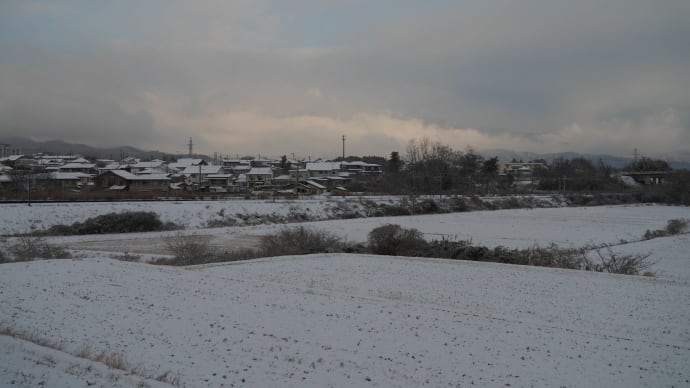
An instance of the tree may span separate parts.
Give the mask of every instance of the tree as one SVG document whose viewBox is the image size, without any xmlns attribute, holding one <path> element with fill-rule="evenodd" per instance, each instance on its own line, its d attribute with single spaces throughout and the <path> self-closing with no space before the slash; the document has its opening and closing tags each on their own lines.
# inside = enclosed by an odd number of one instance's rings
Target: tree
<svg viewBox="0 0 690 388">
<path fill-rule="evenodd" d="M 492 178 L 496 176 L 498 172 L 498 159 L 495 155 L 495 157 L 485 160 L 482 165 L 481 169 L 481 173 L 484 177 L 488 178 Z"/>
<path fill-rule="evenodd" d="M 660 159 L 652 159 L 647 157 L 643 157 L 627 165 L 624 170 L 628 171 L 641 172 L 666 171 L 671 171 L 672 169 L 669 164 L 665 161 Z"/>
<path fill-rule="evenodd" d="M 288 173 L 291 166 L 291 163 L 287 160 L 287 156 L 285 155 L 284 154 L 281 158 L 281 160 L 279 166 L 283 173 Z"/>
<path fill-rule="evenodd" d="M 392 151 L 391 154 L 387 164 L 387 171 L 390 173 L 396 173 L 400 172 L 401 166 L 402 166 L 399 154 L 397 151 Z"/>
</svg>

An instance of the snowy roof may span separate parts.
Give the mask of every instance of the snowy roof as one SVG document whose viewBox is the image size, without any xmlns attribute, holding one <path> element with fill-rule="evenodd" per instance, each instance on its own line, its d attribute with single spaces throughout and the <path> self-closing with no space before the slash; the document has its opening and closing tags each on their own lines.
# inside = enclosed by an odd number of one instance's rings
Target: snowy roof
<svg viewBox="0 0 690 388">
<path fill-rule="evenodd" d="M 338 162 L 314 162 L 310 163 L 306 163 L 306 169 L 309 171 L 331 171 L 340 170 L 340 166 L 342 165 Z"/>
<path fill-rule="evenodd" d="M 175 163 L 171 163 L 171 164 L 175 164 L 181 166 L 193 166 L 198 165 L 203 162 L 203 159 L 183 158 L 179 158 Z"/>
<path fill-rule="evenodd" d="M 168 180 L 170 179 L 167 174 L 156 174 L 136 175 L 124 170 L 110 170 L 110 172 L 126 180 L 137 180 L 142 181 L 149 180 Z"/>
<path fill-rule="evenodd" d="M 15 161 L 20 159 L 25 155 L 11 155 L 1 158 L 0 157 L 0 162 L 9 161 Z"/>
<path fill-rule="evenodd" d="M 372 167 L 379 167 L 382 165 L 376 164 L 367 163 L 363 161 L 353 161 L 351 162 L 344 162 L 343 164 L 350 166 Z"/>
<path fill-rule="evenodd" d="M 68 163 L 63 165 L 58 168 L 63 169 L 89 169 L 94 168 L 97 166 L 95 164 L 89 163 L 80 163 L 74 162 L 72 163 Z"/>
<path fill-rule="evenodd" d="M 326 187 L 312 180 L 308 180 L 306 183 L 320 189 L 326 189 Z"/>
<path fill-rule="evenodd" d="M 273 173 L 272 169 L 269 167 L 254 167 L 246 174 L 249 175 L 272 175 Z"/>
<path fill-rule="evenodd" d="M 92 177 L 92 175 L 79 172 L 54 172 L 49 174 L 49 178 L 51 179 L 58 180 L 78 180 L 84 178 L 88 178 Z"/>
<path fill-rule="evenodd" d="M 219 174 L 222 170 L 222 166 L 214 165 L 197 165 L 195 166 L 188 166 L 181 172 L 184 174 L 198 174 L 201 170 L 201 174 Z"/>
<path fill-rule="evenodd" d="M 154 168 L 159 167 L 164 164 L 163 162 L 159 160 L 154 160 L 156 161 L 140 162 L 131 165 L 130 167 L 135 168 L 143 169 L 150 168 Z"/>
</svg>

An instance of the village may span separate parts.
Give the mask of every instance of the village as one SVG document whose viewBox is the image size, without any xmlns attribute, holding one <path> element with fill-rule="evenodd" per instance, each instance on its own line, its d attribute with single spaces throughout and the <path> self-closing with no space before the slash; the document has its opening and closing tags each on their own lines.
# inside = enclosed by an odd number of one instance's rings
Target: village
<svg viewBox="0 0 690 388">
<path fill-rule="evenodd" d="M 386 160 L 382 158 L 383 163 L 373 163 L 344 157 L 333 160 L 301 160 L 289 159 L 285 156 L 275 159 L 256 157 L 228 158 L 202 158 L 191 154 L 172 161 L 166 161 L 158 159 L 144 160 L 134 157 L 126 157 L 121 160 L 105 159 L 88 159 L 80 155 L 57 155 L 42 153 L 24 155 L 10 145 L 2 144 L 0 150 L 0 190 L 70 192 L 132 192 L 136 193 L 195 192 L 284 196 L 332 194 L 348 194 L 352 183 L 364 191 L 383 176 L 386 169 Z M 500 176 L 510 175 L 521 181 L 532 182 L 534 169 L 546 168 L 545 163 L 534 162 L 497 163 L 496 169 Z"/>
</svg>

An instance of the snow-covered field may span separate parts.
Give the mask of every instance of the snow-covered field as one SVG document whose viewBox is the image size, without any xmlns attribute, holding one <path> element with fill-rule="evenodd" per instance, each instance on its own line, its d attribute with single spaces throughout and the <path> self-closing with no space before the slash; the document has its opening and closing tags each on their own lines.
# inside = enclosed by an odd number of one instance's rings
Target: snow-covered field
<svg viewBox="0 0 690 388">
<path fill-rule="evenodd" d="M 63 343 L 66 352 L 75 352 L 84 347 L 123 354 L 128 362 L 154 374 L 177 373 L 185 386 L 386 386 L 579 386 L 583 387 L 680 386 L 690 385 L 690 288 L 687 284 L 640 277 L 469 262 L 333 254 L 260 260 L 251 262 L 188 268 L 167 268 L 108 260 L 71 260 L 5 264 L 0 275 L 0 323 Z M 57 376 L 69 386 L 86 386 L 86 377 L 64 356 L 53 362 L 40 362 L 40 350 L 2 337 L 0 386 L 23 380 L 25 386 L 34 386 Z M 96 381 L 103 386 L 111 385 L 104 370 Z M 122 375 L 108 377 L 122 385 Z M 45 349 L 46 358 L 54 353 Z"/>
<path fill-rule="evenodd" d="M 659 276 L 690 283 L 690 238 L 687 234 L 639 242 L 647 230 L 664 229 L 668 220 L 681 218 L 690 219 L 690 207 L 647 205 L 621 206 L 521 209 L 394 217 L 384 217 L 307 222 L 301 224 L 316 229 L 329 231 L 351 242 L 365 242 L 370 231 L 381 225 L 392 223 L 422 231 L 428 239 L 450 238 L 470 241 L 474 244 L 492 247 L 500 245 L 512 248 L 528 248 L 536 245 L 545 246 L 551 243 L 564 247 L 581 247 L 591 245 L 610 245 L 613 252 L 651 254 L 651 259 L 657 263 L 652 268 Z M 109 257 L 113 254 L 134 253 L 143 254 L 153 257 L 165 255 L 166 251 L 161 236 L 170 236 L 179 232 L 157 232 L 155 233 L 78 236 L 51 238 L 50 241 L 75 249 L 88 251 L 88 256 Z M 260 236 L 275 233 L 286 225 L 274 224 L 204 229 L 188 229 L 185 233 L 207 235 L 212 237 L 212 244 L 221 249 L 245 248 L 255 246 Z M 216 211 L 214 207 L 229 206 L 226 202 L 214 203 L 186 202 L 169 204 L 170 210 L 162 211 L 169 220 L 203 209 L 208 205 Z M 84 215 L 78 216 L 80 205 L 55 205 L 58 209 L 64 207 L 73 218 L 85 219 Z M 258 202 L 269 214 L 285 208 L 285 204 L 277 203 Z M 325 209 L 326 205 L 314 201 L 300 205 L 302 209 Z M 53 214 L 58 210 L 51 209 L 46 213 Z"/>
<path fill-rule="evenodd" d="M 471 239 L 474 244 L 522 248 L 554 242 L 562 246 L 609 244 L 615 252 L 652 253 L 657 274 L 654 278 L 459 261 L 332 254 L 277 258 L 185 268 L 155 266 L 107 259 L 112 253 L 161 252 L 161 236 L 177 232 L 50 238 L 55 242 L 79 249 L 84 258 L 0 265 L 0 330 L 18 331 L 60 346 L 61 350 L 52 349 L 0 334 L 0 386 L 166 386 L 152 377 L 167 374 L 182 386 L 383 386 L 578 386 L 583 387 L 690 386 L 690 243 L 689 234 L 640 241 L 646 230 L 663 229 L 669 219 L 690 218 L 690 208 L 636 205 L 581 208 L 524 209 L 402 217 L 390 217 L 312 222 L 305 225 L 333 232 L 354 242 L 363 242 L 371 229 L 389 222 L 420 229 L 429 238 Z M 93 204 L 61 204 L 0 206 L 3 233 L 14 233 L 40 220 L 41 227 L 72 222 L 113 211 L 150 210 L 159 212 L 165 221 L 184 220 L 189 233 L 211 235 L 216 246 L 251 246 L 260 235 L 273 233 L 284 224 L 202 229 L 208 219 L 221 210 L 263 214 L 299 209 L 323 215 L 334 202 L 314 200 L 303 204 L 256 201 L 256 207 L 228 210 L 228 202 L 180 202 L 126 209 Z M 124 356 L 131 372 L 112 369 L 74 354 L 84 349 Z"/>
<path fill-rule="evenodd" d="M 335 198 L 325 197 L 321 198 L 293 200 L 279 200 L 275 201 L 234 199 L 214 201 L 152 201 L 106 202 L 56 203 L 35 203 L 28 207 L 25 203 L 7 204 L 0 204 L 0 212 L 3 221 L 0 225 L 0 235 L 6 235 L 29 232 L 32 228 L 45 229 L 57 224 L 70 224 L 83 221 L 91 217 L 114 212 L 118 213 L 128 211 L 152 211 L 159 215 L 163 222 L 172 222 L 190 229 L 205 228 L 209 221 L 220 220 L 229 217 L 260 215 L 269 215 L 284 216 L 290 213 L 302 213 L 314 219 L 323 219 L 327 217 L 331 208 L 343 202 L 355 207 L 362 201 L 374 201 L 388 203 L 397 203 L 401 197 L 369 197 Z"/>
</svg>

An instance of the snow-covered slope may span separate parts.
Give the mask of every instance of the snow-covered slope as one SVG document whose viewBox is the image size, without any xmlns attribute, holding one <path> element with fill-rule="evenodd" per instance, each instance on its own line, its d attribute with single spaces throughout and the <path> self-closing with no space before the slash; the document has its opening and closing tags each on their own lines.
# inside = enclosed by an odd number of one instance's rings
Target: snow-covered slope
<svg viewBox="0 0 690 388">
<path fill-rule="evenodd" d="M 650 278 L 455 261 L 333 254 L 258 260 L 250 262 L 187 268 L 172 268 L 105 260 L 67 260 L 4 264 L 0 273 L 0 325 L 61 343 L 67 353 L 84 347 L 122 354 L 129 362 L 153 373 L 178 372 L 185 386 L 383 386 L 579 386 L 584 387 L 687 386 L 690 382 L 690 287 L 684 283 Z M 55 362 L 52 366 L 38 365 L 21 373 L 45 373 L 49 386 L 59 386 L 65 363 Z M 23 368 L 22 352 L 0 352 L 0 364 Z M 0 386 L 7 386 L 17 373 L 0 368 Z M 106 377 L 99 378 L 98 383 L 107 387 Z"/>
</svg>

